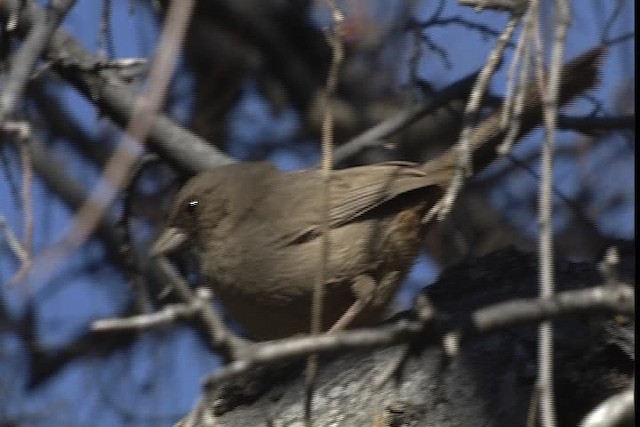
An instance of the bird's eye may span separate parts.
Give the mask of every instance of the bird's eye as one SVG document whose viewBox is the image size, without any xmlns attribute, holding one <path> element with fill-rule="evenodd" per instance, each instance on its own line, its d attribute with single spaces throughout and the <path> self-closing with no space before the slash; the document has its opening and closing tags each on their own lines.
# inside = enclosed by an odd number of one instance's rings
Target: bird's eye
<svg viewBox="0 0 640 427">
<path fill-rule="evenodd" d="M 190 201 L 189 201 L 186 207 L 188 211 L 194 213 L 198 205 L 198 201 L 196 200 L 192 200 Z"/>
</svg>

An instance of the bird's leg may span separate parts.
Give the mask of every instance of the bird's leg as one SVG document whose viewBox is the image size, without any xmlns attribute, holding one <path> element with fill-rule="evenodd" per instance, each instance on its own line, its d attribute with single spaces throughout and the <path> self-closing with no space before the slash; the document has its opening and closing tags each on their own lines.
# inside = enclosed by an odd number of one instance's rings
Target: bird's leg
<svg viewBox="0 0 640 427">
<path fill-rule="evenodd" d="M 376 286 L 375 280 L 370 275 L 360 275 L 355 278 L 351 288 L 356 297 L 356 299 L 329 330 L 329 332 L 339 331 L 347 328 L 371 301 L 375 292 Z"/>
<path fill-rule="evenodd" d="M 421 209 L 406 209 L 396 214 L 385 232 L 382 245 L 381 262 L 374 275 L 362 274 L 355 278 L 352 287 L 356 300 L 329 330 L 331 332 L 347 328 L 365 309 L 374 313 L 383 308 L 391 301 L 403 276 L 403 272 L 407 271 L 411 266 L 420 249 L 420 232 L 421 226 L 419 213 Z"/>
<path fill-rule="evenodd" d="M 368 275 L 360 275 L 356 277 L 352 286 L 352 290 L 356 297 L 356 299 L 353 303 L 343 314 L 329 330 L 329 332 L 344 330 L 370 305 L 377 306 L 384 304 L 390 299 L 389 293 L 394 291 L 396 282 L 398 281 L 399 272 L 391 272 L 385 276 L 381 283 L 376 283 L 375 279 Z"/>
</svg>

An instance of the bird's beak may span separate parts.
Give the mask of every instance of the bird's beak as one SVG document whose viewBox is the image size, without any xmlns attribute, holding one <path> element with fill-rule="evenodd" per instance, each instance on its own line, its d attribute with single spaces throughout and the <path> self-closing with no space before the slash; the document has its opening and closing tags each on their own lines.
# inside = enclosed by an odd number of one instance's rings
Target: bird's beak
<svg viewBox="0 0 640 427">
<path fill-rule="evenodd" d="M 151 247 L 150 251 L 150 255 L 154 257 L 164 255 L 174 251 L 180 248 L 184 244 L 187 239 L 187 235 L 182 229 L 175 227 L 170 227 L 165 230 L 156 240 Z"/>
</svg>

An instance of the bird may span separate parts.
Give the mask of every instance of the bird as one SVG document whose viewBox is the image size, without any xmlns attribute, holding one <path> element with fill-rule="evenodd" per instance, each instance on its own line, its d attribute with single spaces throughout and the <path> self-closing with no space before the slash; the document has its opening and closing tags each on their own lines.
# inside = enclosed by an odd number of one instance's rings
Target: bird
<svg viewBox="0 0 640 427">
<path fill-rule="evenodd" d="M 166 255 L 184 248 L 197 257 L 202 284 L 212 288 L 227 312 L 241 327 L 247 337 L 258 341 L 280 339 L 309 331 L 312 297 L 320 268 L 324 225 L 328 225 L 329 253 L 326 265 L 321 330 L 329 330 L 343 319 L 347 311 L 359 304 L 359 309 L 344 327 L 366 326 L 381 320 L 400 285 L 415 261 L 431 221 L 425 221 L 426 214 L 441 200 L 458 168 L 458 151 L 453 147 L 426 163 L 391 161 L 330 171 L 328 209 L 324 212 L 323 189 L 326 181 L 320 169 L 283 172 L 266 162 L 247 162 L 230 164 L 197 174 L 180 189 L 172 204 L 165 228 L 151 247 L 152 256 Z M 559 101 L 564 104 L 595 85 L 603 49 L 596 47 L 564 65 L 562 71 Z M 497 157 L 496 148 L 506 133 L 501 124 L 502 112 L 498 109 L 475 128 L 470 142 L 473 173 L 481 170 Z M 542 121 L 542 99 L 535 81 L 526 90 L 526 102 L 521 117 L 519 136 L 523 136 Z"/>
</svg>

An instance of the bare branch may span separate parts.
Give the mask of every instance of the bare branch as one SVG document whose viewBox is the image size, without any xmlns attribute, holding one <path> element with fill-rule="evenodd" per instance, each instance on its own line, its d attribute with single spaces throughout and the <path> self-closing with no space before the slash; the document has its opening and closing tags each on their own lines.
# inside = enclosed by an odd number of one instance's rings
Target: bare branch
<svg viewBox="0 0 640 427">
<path fill-rule="evenodd" d="M 19 100 L 33 70 L 34 65 L 49 42 L 52 35 L 77 0 L 54 0 L 46 12 L 41 13 L 30 28 L 28 33 L 20 49 L 11 60 L 11 66 L 4 89 L 0 95 L 0 125 L 13 113 L 17 101 Z"/>
<path fill-rule="evenodd" d="M 107 209 L 115 199 L 122 188 L 126 187 L 132 171 L 142 149 L 142 146 L 161 107 L 176 59 L 193 6 L 193 2 L 181 2 L 179 7 L 177 2 L 172 2 L 165 27 L 157 50 L 157 54 L 151 72 L 149 86 L 147 92 L 136 99 L 131 118 L 126 130 L 126 135 L 104 168 L 103 176 L 91 196 L 79 209 L 73 221 L 69 232 L 57 243 L 40 255 L 34 262 L 40 274 L 46 276 L 54 269 L 56 265 L 83 244 L 96 227 Z"/>
<path fill-rule="evenodd" d="M 419 341 L 422 347 L 441 345 L 441 337 L 449 336 L 454 338 L 459 346 L 471 338 L 522 324 L 535 323 L 569 315 L 586 314 L 601 311 L 631 315 L 635 314 L 633 287 L 624 284 L 613 286 L 601 286 L 558 293 L 548 298 L 519 299 L 492 305 L 444 323 L 438 321 L 440 314 L 434 313 L 418 321 L 401 320 L 395 323 L 374 328 L 366 328 L 323 334 L 318 336 L 296 337 L 255 344 L 245 348 L 242 357 L 209 376 L 208 382 L 223 381 L 259 366 L 272 364 L 280 361 L 303 357 L 311 353 L 327 353 L 332 351 L 388 347 L 398 344 Z"/>
<path fill-rule="evenodd" d="M 209 294 L 199 293 L 190 303 L 171 304 L 154 313 L 133 316 L 126 318 L 119 318 L 101 319 L 92 323 L 91 329 L 95 331 L 134 330 L 142 330 L 169 324 L 174 323 L 182 319 L 188 320 L 193 318 L 208 305 L 213 304 Z"/>
<path fill-rule="evenodd" d="M 52 61 L 54 69 L 78 89 L 86 97 L 120 126 L 126 127 L 132 117 L 135 101 L 134 90 L 120 79 L 117 71 L 103 66 L 102 62 L 91 54 L 78 42 L 62 30 L 57 30 L 52 34 L 50 43 L 45 50 L 46 59 Z M 149 145 L 171 163 L 184 170 L 194 172 L 210 169 L 233 161 L 202 139 L 194 135 L 164 116 L 159 115 L 152 124 L 149 135 Z M 7 20 L 14 17 L 17 21 L 16 33 L 22 37 L 42 19 L 45 12 L 31 0 L 6 0 L 0 3 L 0 18 Z"/>
</svg>

